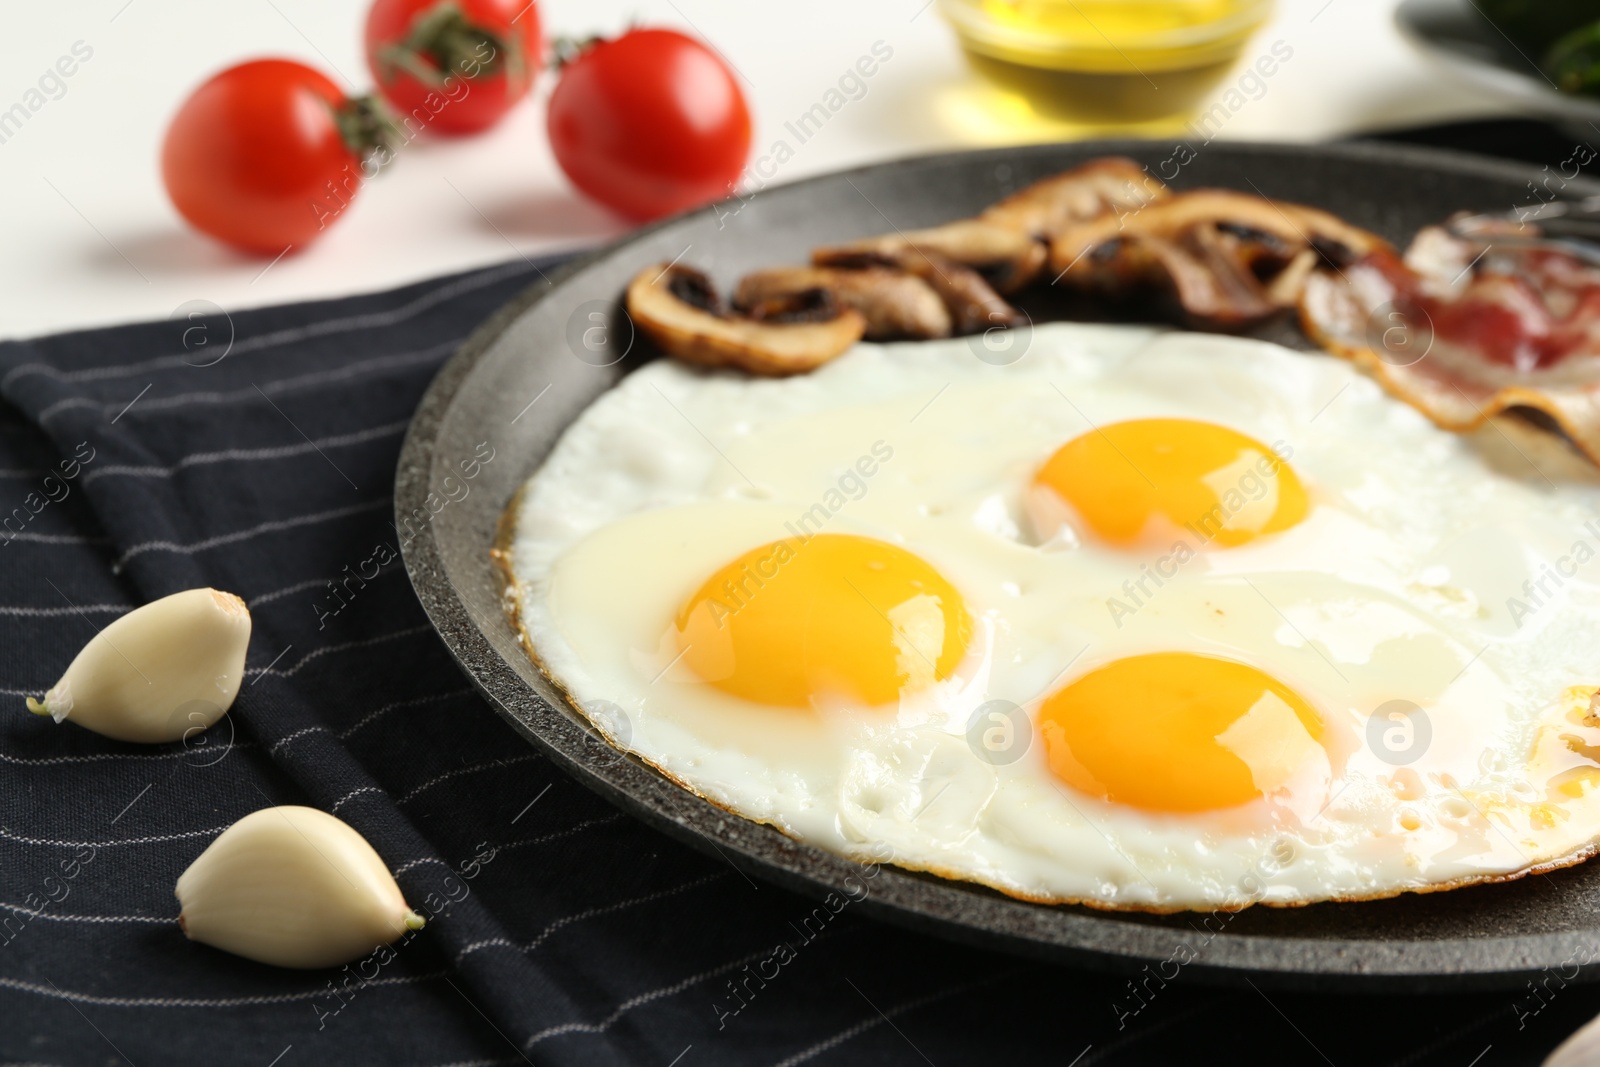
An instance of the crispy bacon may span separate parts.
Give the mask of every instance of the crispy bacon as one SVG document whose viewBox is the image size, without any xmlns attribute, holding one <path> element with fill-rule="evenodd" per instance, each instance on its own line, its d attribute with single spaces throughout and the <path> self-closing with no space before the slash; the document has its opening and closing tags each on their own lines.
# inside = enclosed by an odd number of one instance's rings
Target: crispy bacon
<svg viewBox="0 0 1600 1067">
<path fill-rule="evenodd" d="M 1387 250 L 1376 250 L 1338 272 L 1320 272 L 1307 285 L 1299 308 L 1305 331 L 1324 347 L 1365 367 L 1391 392 L 1448 430 L 1468 431 L 1508 408 L 1533 408 L 1549 416 L 1592 461 L 1600 464 L 1600 270 L 1561 250 L 1490 245 L 1453 236 L 1440 226 L 1420 230 L 1403 260 Z"/>
</svg>

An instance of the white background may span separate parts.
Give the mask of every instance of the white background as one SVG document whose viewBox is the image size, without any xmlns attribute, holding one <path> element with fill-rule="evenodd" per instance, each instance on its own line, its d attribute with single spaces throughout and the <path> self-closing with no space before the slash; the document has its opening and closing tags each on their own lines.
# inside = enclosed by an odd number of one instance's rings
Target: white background
<svg viewBox="0 0 1600 1067">
<path fill-rule="evenodd" d="M 51 100 L 0 148 L 0 338 L 168 315 L 189 300 L 208 300 L 228 309 L 371 290 L 513 257 L 585 245 L 620 234 L 627 225 L 573 192 L 558 171 L 544 141 L 548 76 L 501 126 L 477 139 L 417 139 L 391 168 L 362 190 L 350 212 L 318 243 L 272 264 L 237 255 L 184 228 L 164 197 L 156 162 L 165 124 L 188 91 L 212 72 L 246 58 L 272 53 L 310 61 L 355 91 L 370 86 L 360 47 L 364 0 L 77 0 L 12 6 L 0 45 L 0 112 L 20 100 L 41 74 L 80 39 L 94 50 L 59 99 Z M 878 39 L 895 50 L 862 99 L 845 107 L 781 169 L 777 182 L 867 161 L 947 148 L 1054 139 L 1080 132 L 1021 115 L 997 121 L 989 89 L 968 71 L 947 24 L 925 0 L 539 0 L 547 34 L 616 33 L 630 21 L 675 26 L 709 39 L 739 70 L 756 117 L 758 155 Z M 1393 29 L 1390 0 L 1280 0 L 1277 16 L 1244 53 L 1246 62 L 1279 38 L 1295 50 L 1262 96 L 1230 119 L 1224 137 L 1308 141 L 1389 127 L 1498 113 L 1495 101 L 1449 81 L 1409 48 Z"/>
</svg>

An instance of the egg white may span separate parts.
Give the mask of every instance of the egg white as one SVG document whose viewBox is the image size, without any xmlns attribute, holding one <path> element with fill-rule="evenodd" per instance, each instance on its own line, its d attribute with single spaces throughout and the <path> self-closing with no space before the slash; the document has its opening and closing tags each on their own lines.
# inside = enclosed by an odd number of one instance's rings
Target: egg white
<svg viewBox="0 0 1600 1067">
<path fill-rule="evenodd" d="M 1469 440 L 1438 430 L 1344 363 L 1245 339 L 1061 323 L 1035 329 L 1025 357 L 1008 367 L 982 362 L 966 341 L 861 346 L 809 376 L 769 381 L 659 361 L 637 371 L 583 412 L 521 494 L 504 548 L 510 602 L 537 663 L 616 742 L 715 803 L 826 849 L 941 873 L 1032 899 L 1158 911 L 1376 897 L 1500 878 L 1582 857 L 1600 831 L 1600 789 L 1551 783 L 1589 775 L 1600 733 L 1584 719 L 1600 673 L 1600 560 L 1550 584 L 1536 609 L 1524 589 L 1584 542 L 1600 548 L 1600 488 L 1498 469 Z M 889 709 L 790 711 L 748 704 L 706 685 L 673 656 L 672 617 L 709 575 L 745 551 L 799 530 L 879 537 L 921 555 L 961 592 L 978 625 L 972 651 L 956 676 Z M 1296 689 L 1325 721 L 1324 752 L 1267 799 L 1226 810 L 1169 816 L 1077 793 L 1051 774 L 1029 720 L 1041 697 L 1099 664 L 1156 650 L 1209 653 L 1250 663 Z M 1085 537 L 1037 541 L 1026 506 L 1031 475 L 1061 444 L 1106 423 L 1158 415 L 1221 423 L 1280 449 L 1310 491 L 1314 508 L 1302 524 L 1269 538 L 1175 563 L 1163 549 L 1117 550 Z M 1413 762 L 1399 767 L 1368 740 L 1372 712 L 1395 699 L 1426 708 L 1433 739 Z M 996 759 L 972 740 L 974 714 L 995 700 L 1017 704 L 1021 741 Z"/>
</svg>

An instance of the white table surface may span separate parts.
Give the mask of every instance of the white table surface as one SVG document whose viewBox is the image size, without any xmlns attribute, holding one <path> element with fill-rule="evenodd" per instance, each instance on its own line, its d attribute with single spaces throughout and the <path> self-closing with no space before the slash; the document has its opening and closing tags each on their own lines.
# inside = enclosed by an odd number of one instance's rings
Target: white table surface
<svg viewBox="0 0 1600 1067">
<path fill-rule="evenodd" d="M 166 122 L 191 87 L 222 67 L 256 55 L 281 54 L 319 65 L 356 90 L 370 85 L 360 47 L 364 0 L 75 0 L 69 3 L 16 5 L 0 44 L 0 111 L 20 100 L 42 72 L 81 40 L 94 55 L 0 150 L 0 338 L 167 316 L 186 302 L 205 299 L 227 310 L 372 290 L 510 258 L 591 244 L 626 231 L 627 224 L 573 192 L 555 166 L 543 133 L 549 78 L 500 127 L 478 138 L 415 140 L 393 167 L 363 189 L 347 216 L 317 244 L 272 263 L 235 254 L 184 227 L 163 194 L 156 161 Z M 942 149 L 1055 139 L 1074 131 L 1024 116 L 996 123 L 984 83 L 971 74 L 939 9 L 911 0 L 540 0 L 547 33 L 616 32 L 630 20 L 679 27 L 709 38 L 741 72 L 756 118 L 758 155 L 877 40 L 894 49 L 862 99 L 848 104 L 781 169 L 777 182 L 870 161 Z M 1504 104 L 1445 79 L 1397 36 L 1390 0 L 1280 0 L 1277 16 L 1244 53 L 1248 61 L 1280 39 L 1294 50 L 1263 96 L 1238 110 L 1221 133 L 1226 138 L 1314 141 L 1367 130 L 1504 113 Z"/>
</svg>

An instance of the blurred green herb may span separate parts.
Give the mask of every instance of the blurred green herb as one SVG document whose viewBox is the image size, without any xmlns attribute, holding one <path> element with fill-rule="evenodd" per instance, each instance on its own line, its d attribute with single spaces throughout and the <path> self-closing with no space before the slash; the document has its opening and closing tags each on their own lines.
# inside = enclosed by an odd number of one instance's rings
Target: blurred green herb
<svg viewBox="0 0 1600 1067">
<path fill-rule="evenodd" d="M 1561 38 L 1595 20 L 1597 13 L 1594 0 L 1472 0 L 1473 5 L 1519 49 L 1531 56 L 1543 55 Z"/>
<path fill-rule="evenodd" d="M 1548 52 L 1543 65 L 1545 72 L 1558 87 L 1567 93 L 1600 96 L 1600 19 L 1560 38 Z"/>
</svg>

